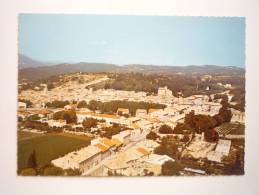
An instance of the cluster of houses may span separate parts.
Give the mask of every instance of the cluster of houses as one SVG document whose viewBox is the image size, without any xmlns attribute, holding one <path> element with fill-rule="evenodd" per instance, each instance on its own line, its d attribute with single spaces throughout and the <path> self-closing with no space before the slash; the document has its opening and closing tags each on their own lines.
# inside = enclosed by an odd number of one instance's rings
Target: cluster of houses
<svg viewBox="0 0 259 195">
<path fill-rule="evenodd" d="M 60 167 L 63 169 L 78 169 L 85 175 L 99 176 L 112 175 L 119 175 L 136 176 L 140 174 L 145 174 L 145 170 L 150 173 L 152 172 L 155 175 L 161 175 L 162 166 L 165 162 L 170 160 L 174 161 L 175 160 L 166 155 L 161 155 L 153 154 L 153 149 L 160 145 L 158 143 L 151 140 L 143 140 L 136 142 L 131 140 L 131 135 L 127 130 L 115 135 L 110 139 L 104 137 L 91 140 L 91 144 L 88 146 L 80 149 L 76 151 L 71 152 L 59 158 L 52 160 L 51 163 L 58 167 Z"/>
<path fill-rule="evenodd" d="M 217 143 L 213 143 L 207 142 L 204 140 L 204 133 L 202 134 L 196 134 L 196 135 L 194 139 L 188 147 L 182 152 L 182 156 L 187 158 L 190 157 L 196 159 L 207 159 L 210 161 L 218 163 L 222 163 L 222 160 L 224 156 L 228 156 L 231 148 L 231 140 L 223 139 L 219 139 Z"/>
</svg>

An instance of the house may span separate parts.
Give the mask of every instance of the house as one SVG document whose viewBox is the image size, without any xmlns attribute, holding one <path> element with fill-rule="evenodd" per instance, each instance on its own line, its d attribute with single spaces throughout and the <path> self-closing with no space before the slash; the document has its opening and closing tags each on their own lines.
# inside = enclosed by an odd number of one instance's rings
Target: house
<svg viewBox="0 0 259 195">
<path fill-rule="evenodd" d="M 67 105 L 63 107 L 65 108 L 63 109 L 68 110 L 75 110 L 77 107 L 77 105 Z"/>
<path fill-rule="evenodd" d="M 167 86 L 163 87 L 159 87 L 158 90 L 158 96 L 163 97 L 161 98 L 170 97 L 172 96 L 172 91 L 167 88 Z"/>
<path fill-rule="evenodd" d="M 109 147 L 105 146 L 104 144 L 98 143 L 94 145 L 101 150 L 102 155 L 101 156 L 101 160 L 103 160 L 109 156 L 111 155 L 111 150 L 110 152 Z"/>
<path fill-rule="evenodd" d="M 101 151 L 98 147 L 90 145 L 81 149 L 80 150 L 71 152 L 60 158 L 52 160 L 51 163 L 58 167 L 60 167 L 63 169 L 68 169 L 70 168 L 75 169 L 79 169 L 83 172 L 88 170 L 92 168 L 100 163 L 102 159 L 101 158 Z"/>
<path fill-rule="evenodd" d="M 112 136 L 112 139 L 116 139 L 123 143 L 125 145 L 129 143 L 130 141 L 130 135 L 131 135 L 129 131 L 127 130 L 125 131 L 123 131 L 118 134 Z"/>
<path fill-rule="evenodd" d="M 220 139 L 218 142 L 217 146 L 215 150 L 217 152 L 219 152 L 223 154 L 224 155 L 228 155 L 230 150 L 231 144 L 231 140 L 224 140 Z"/>
<path fill-rule="evenodd" d="M 162 170 L 162 165 L 167 161 L 176 161 L 170 157 L 166 155 L 150 154 L 144 161 L 145 170 L 146 169 L 150 171 L 148 172 L 153 172 L 155 176 L 156 175 L 160 175 Z"/>
<path fill-rule="evenodd" d="M 125 108 L 118 108 L 117 113 L 119 115 L 125 114 L 129 115 L 129 109 Z"/>
<path fill-rule="evenodd" d="M 47 120 L 48 125 L 51 127 L 62 127 L 66 125 L 66 121 L 64 120 Z"/>
<path fill-rule="evenodd" d="M 208 160 L 220 163 L 222 160 L 222 158 L 223 156 L 227 156 L 229 154 L 231 146 L 231 140 L 224 140 L 220 139 L 218 142 L 218 143 L 215 150 L 214 151 L 210 151 L 207 155 L 207 158 Z"/>
<path fill-rule="evenodd" d="M 231 108 L 232 118 L 231 117 L 231 122 L 234 122 L 243 123 L 244 125 L 245 121 L 245 113 L 235 109 Z"/>
<path fill-rule="evenodd" d="M 107 174 L 116 174 L 130 176 L 135 176 L 139 173 L 136 172 L 136 168 L 133 166 L 135 165 L 137 161 L 150 154 L 149 151 L 144 148 L 138 147 L 134 147 L 124 152 L 121 152 L 116 154 L 111 158 L 104 162 L 104 172 Z"/>
<path fill-rule="evenodd" d="M 27 108 L 27 104 L 23 102 L 18 102 L 18 108 L 21 109 L 26 109 Z"/>
<path fill-rule="evenodd" d="M 136 112 L 136 117 L 142 117 L 147 115 L 147 110 L 145 109 L 137 109 Z"/>
</svg>

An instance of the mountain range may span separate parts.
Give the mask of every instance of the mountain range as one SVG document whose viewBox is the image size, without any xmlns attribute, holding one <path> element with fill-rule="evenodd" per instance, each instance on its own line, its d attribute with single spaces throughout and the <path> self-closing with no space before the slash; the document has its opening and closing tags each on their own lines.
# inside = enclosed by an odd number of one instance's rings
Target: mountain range
<svg viewBox="0 0 259 195">
<path fill-rule="evenodd" d="M 19 54 L 19 65 L 18 63 L 19 71 L 19 79 L 26 79 L 30 81 L 34 81 L 40 79 L 45 79 L 51 76 L 62 74 L 77 72 L 116 72 L 120 73 L 133 72 L 137 72 L 149 74 L 154 74 L 152 73 L 161 74 L 168 74 L 172 73 L 183 74 L 231 74 L 231 75 L 235 74 L 239 75 L 245 73 L 245 69 L 233 66 L 227 66 L 205 65 L 173 66 L 147 65 L 134 64 L 119 66 L 114 64 L 104 63 L 95 63 L 83 62 L 71 64 L 72 63 L 62 63 L 58 64 L 39 62 L 41 61 L 34 60 L 24 55 Z"/>
</svg>

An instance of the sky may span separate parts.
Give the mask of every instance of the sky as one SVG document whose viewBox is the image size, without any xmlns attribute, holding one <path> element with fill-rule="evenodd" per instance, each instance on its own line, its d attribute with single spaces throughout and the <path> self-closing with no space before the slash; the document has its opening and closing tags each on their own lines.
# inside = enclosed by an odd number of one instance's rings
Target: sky
<svg viewBox="0 0 259 195">
<path fill-rule="evenodd" d="M 47 62 L 66 62 L 70 63 L 85 62 L 95 62 L 112 63 L 120 65 L 131 64 L 166 65 L 216 65 L 245 67 L 245 18 L 239 17 L 201 17 L 179 16 L 143 16 L 109 15 L 81 15 L 51 14 L 21 14 L 19 17 L 19 53 L 23 54 L 36 60 Z"/>
</svg>

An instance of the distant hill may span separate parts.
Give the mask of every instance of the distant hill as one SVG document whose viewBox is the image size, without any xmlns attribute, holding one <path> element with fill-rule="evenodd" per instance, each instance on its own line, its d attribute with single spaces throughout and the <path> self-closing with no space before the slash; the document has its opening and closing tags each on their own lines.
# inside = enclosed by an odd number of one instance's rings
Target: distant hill
<svg viewBox="0 0 259 195">
<path fill-rule="evenodd" d="M 242 75 L 245 73 L 245 69 L 237 67 L 231 66 L 222 66 L 210 65 L 198 66 L 194 65 L 186 66 L 175 66 L 141 65 L 135 64 L 120 66 L 114 64 L 102 63 L 88 63 L 84 62 L 72 64 L 66 63 L 59 64 L 55 65 L 41 62 L 34 60 L 23 55 L 19 54 L 19 79 L 26 79 L 30 81 L 35 81 L 39 79 L 45 79 L 52 76 L 69 73 L 80 72 L 115 72 L 119 73 L 130 72 L 136 72 L 148 74 L 154 74 L 152 73 L 161 74 L 217 74 L 224 75 L 228 74 L 233 75 Z"/>
<path fill-rule="evenodd" d="M 22 54 L 18 54 L 18 68 L 20 69 L 34 67 L 34 68 L 39 67 L 53 65 L 53 63 L 47 63 L 38 61 L 26 56 Z"/>
<path fill-rule="evenodd" d="M 81 63 L 71 64 L 67 64 L 67 63 L 50 66 L 46 66 L 35 68 L 27 68 L 19 70 L 19 79 L 21 79 L 25 78 L 31 81 L 34 81 L 40 79 L 45 79 L 51 76 L 70 73 L 79 72 L 110 72 L 118 69 L 121 67 L 112 64 L 98 63 L 85 63 Z"/>
<path fill-rule="evenodd" d="M 123 71 L 139 72 L 148 73 L 155 73 L 168 74 L 172 73 L 187 74 L 221 74 L 225 75 L 226 74 L 244 74 L 245 70 L 242 68 L 231 66 L 226 66 L 206 65 L 199 65 L 179 66 L 167 66 L 147 65 L 139 65 L 133 64 L 135 65 L 125 65 Z"/>
</svg>

